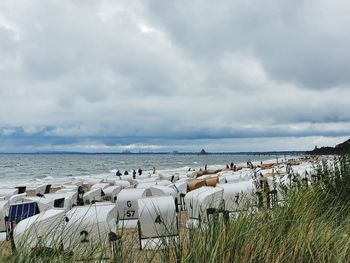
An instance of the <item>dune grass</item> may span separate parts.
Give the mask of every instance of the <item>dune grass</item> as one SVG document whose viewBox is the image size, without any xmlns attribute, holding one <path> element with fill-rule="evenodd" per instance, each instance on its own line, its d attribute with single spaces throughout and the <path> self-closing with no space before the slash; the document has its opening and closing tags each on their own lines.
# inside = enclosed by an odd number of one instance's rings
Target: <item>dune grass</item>
<svg viewBox="0 0 350 263">
<path fill-rule="evenodd" d="M 283 204 L 271 209 L 261 209 L 257 213 L 249 212 L 240 213 L 238 217 L 227 222 L 220 216 L 214 216 L 209 223 L 191 231 L 185 230 L 182 222 L 180 230 L 180 241 L 177 245 L 153 251 L 139 251 L 136 232 L 125 233 L 114 247 L 114 256 L 104 259 L 97 257 L 93 250 L 85 255 L 85 258 L 76 258 L 73 253 L 64 252 L 58 249 L 53 251 L 43 250 L 36 250 L 24 253 L 19 252 L 2 255 L 1 262 L 75 262 L 80 259 L 84 262 L 238 262 L 350 262 L 350 160 L 349 156 L 343 156 L 335 165 L 324 162 L 317 164 L 317 170 L 321 180 L 310 188 L 297 182 L 285 195 Z"/>
</svg>

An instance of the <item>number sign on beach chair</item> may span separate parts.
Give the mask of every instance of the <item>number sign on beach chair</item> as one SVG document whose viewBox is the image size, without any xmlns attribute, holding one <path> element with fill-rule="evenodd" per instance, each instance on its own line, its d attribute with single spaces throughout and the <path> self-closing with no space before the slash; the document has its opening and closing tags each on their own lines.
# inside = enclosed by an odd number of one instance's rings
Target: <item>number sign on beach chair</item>
<svg viewBox="0 0 350 263">
<path fill-rule="evenodd" d="M 124 189 L 118 194 L 117 199 L 117 203 L 119 224 L 119 228 L 123 229 L 124 228 L 134 228 L 137 226 L 138 214 L 138 199 L 145 198 L 146 196 L 146 189 L 145 189 L 126 188 L 128 189 Z"/>
<path fill-rule="evenodd" d="M 179 239 L 178 220 L 173 197 L 169 196 L 164 196 L 162 197 L 152 197 L 140 199 L 138 200 L 139 210 L 138 209 L 139 217 L 138 228 L 140 245 L 140 249 L 157 249 L 162 248 L 166 246 L 176 245 L 178 243 Z"/>
</svg>

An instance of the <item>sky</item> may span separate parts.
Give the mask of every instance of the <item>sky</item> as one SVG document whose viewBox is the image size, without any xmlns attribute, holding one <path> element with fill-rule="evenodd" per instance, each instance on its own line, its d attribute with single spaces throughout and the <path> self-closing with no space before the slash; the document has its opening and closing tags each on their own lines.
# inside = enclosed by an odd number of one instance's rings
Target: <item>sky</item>
<svg viewBox="0 0 350 263">
<path fill-rule="evenodd" d="M 175 1 L 153 0 L 30 0 L 0 1 L 0 152 L 75 151 L 95 152 L 142 151 L 199 151 L 203 148 L 209 151 L 233 151 L 311 150 L 316 146 L 334 146 L 350 137 L 350 15 L 350 2 L 341 0 L 297 0 L 293 1 L 269 0 L 264 1 L 252 0 L 179 0 Z"/>
</svg>

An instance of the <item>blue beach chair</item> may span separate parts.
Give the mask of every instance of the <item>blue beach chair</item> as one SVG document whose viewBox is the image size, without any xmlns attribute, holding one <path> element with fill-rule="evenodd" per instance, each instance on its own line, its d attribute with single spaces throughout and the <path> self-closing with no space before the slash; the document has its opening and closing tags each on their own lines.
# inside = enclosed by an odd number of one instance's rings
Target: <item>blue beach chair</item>
<svg viewBox="0 0 350 263">
<path fill-rule="evenodd" d="M 7 232 L 11 241 L 12 250 L 15 251 L 15 247 L 13 239 L 13 234 L 14 224 L 17 224 L 22 220 L 40 213 L 39 208 L 37 202 L 26 202 L 24 203 L 14 204 L 10 206 L 9 210 L 9 214 L 7 218 L 6 219 L 7 228 Z"/>
</svg>

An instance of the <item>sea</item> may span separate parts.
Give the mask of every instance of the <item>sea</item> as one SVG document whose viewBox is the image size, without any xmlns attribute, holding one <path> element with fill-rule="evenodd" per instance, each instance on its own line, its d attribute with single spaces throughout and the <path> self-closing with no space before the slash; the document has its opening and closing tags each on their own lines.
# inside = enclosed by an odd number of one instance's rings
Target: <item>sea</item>
<svg viewBox="0 0 350 263">
<path fill-rule="evenodd" d="M 89 178 L 90 177 L 104 178 L 114 176 L 118 169 L 122 172 L 142 169 L 144 173 L 150 173 L 155 166 L 157 173 L 185 173 L 190 169 L 198 169 L 203 168 L 206 164 L 208 169 L 219 169 L 224 167 L 232 162 L 238 165 L 244 164 L 248 161 L 254 162 L 280 160 L 293 157 L 284 155 L 280 156 L 276 155 L 262 155 L 256 154 L 252 155 L 224 154 L 210 154 L 206 155 L 192 154 L 0 154 L 0 187 L 12 187 L 20 185 L 36 185 L 46 183 L 57 183 Z"/>
</svg>

